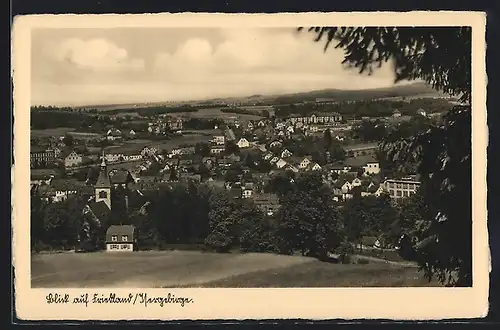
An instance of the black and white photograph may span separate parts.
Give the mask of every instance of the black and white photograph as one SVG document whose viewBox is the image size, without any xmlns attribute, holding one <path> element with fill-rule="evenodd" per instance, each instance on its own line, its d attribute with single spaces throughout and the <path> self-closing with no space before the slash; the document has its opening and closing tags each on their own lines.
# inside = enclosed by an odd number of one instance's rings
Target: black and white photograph
<svg viewBox="0 0 500 330">
<path fill-rule="evenodd" d="M 484 121 L 473 129 L 472 100 L 484 84 L 472 90 L 473 26 L 402 25 L 380 22 L 366 27 L 359 19 L 348 25 L 324 24 L 325 18 L 283 25 L 260 24 L 189 26 L 111 25 L 87 24 L 30 27 L 29 52 L 22 55 L 29 72 L 29 95 L 24 95 L 29 136 L 29 189 L 31 207 L 21 233 L 29 243 L 29 286 L 33 289 L 74 289 L 85 290 L 109 288 L 177 289 L 220 288 L 471 288 L 478 283 L 474 270 L 473 240 L 485 230 L 486 183 L 473 180 L 472 136 L 487 128 Z M 473 151 L 486 160 L 486 142 L 481 141 Z M 485 118 L 485 104 L 474 108 L 474 116 Z M 27 209 L 26 197 L 17 201 L 17 208 Z"/>
</svg>

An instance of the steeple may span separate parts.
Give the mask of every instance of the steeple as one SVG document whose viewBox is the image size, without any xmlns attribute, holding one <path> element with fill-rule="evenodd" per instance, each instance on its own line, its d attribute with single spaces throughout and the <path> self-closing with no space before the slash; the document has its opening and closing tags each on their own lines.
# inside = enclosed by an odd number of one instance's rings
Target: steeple
<svg viewBox="0 0 500 330">
<path fill-rule="evenodd" d="M 107 171 L 107 166 L 105 160 L 105 156 L 104 151 L 103 149 L 102 155 L 102 159 L 100 172 L 96 183 L 96 188 L 109 188 L 112 186 L 111 185 Z"/>
<path fill-rule="evenodd" d="M 103 149 L 101 167 L 100 171 L 95 187 L 95 202 L 99 202 L 103 201 L 111 211 L 111 185 L 107 170 L 107 166 L 106 166 L 104 150 Z"/>
<path fill-rule="evenodd" d="M 107 168 L 106 167 L 105 156 L 104 149 L 102 151 L 102 156 L 101 169 Z"/>
</svg>

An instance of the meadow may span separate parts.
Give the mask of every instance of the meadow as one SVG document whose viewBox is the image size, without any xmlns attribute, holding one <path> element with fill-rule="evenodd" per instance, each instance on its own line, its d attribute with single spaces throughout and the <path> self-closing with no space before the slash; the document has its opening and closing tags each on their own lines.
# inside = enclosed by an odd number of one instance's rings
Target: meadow
<svg viewBox="0 0 500 330">
<path fill-rule="evenodd" d="M 32 129 L 31 132 L 31 136 L 34 137 L 43 137 L 41 138 L 48 137 L 56 137 L 63 136 L 67 133 L 76 131 L 75 130 L 74 128 L 66 127 L 57 127 L 59 128 L 45 129 Z"/>
<path fill-rule="evenodd" d="M 257 115 L 241 114 L 224 112 L 220 111 L 223 108 L 204 108 L 199 110 L 196 112 L 181 112 L 169 114 L 169 115 L 174 116 L 181 117 L 204 118 L 208 118 L 212 119 L 219 118 L 225 119 L 228 118 L 232 118 L 243 121 L 250 120 L 258 120 L 264 117 Z"/>
<path fill-rule="evenodd" d="M 145 251 L 141 252 L 109 253 L 105 252 L 87 253 L 78 253 L 68 252 L 53 254 L 38 254 L 32 256 L 31 265 L 32 287 L 38 288 L 61 287 L 140 287 L 149 288 L 172 287 L 227 287 L 231 288 L 244 287 L 390 287 L 413 286 L 437 286 L 437 283 L 428 283 L 415 266 L 371 261 L 367 264 L 335 264 L 323 262 L 308 257 L 253 253 L 244 254 L 236 253 L 221 254 L 197 251 Z"/>
</svg>

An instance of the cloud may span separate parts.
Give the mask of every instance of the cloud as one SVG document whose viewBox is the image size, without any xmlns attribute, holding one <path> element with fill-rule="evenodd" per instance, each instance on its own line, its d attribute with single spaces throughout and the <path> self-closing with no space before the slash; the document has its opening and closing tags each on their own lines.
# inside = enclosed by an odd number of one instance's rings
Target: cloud
<svg viewBox="0 0 500 330">
<path fill-rule="evenodd" d="M 81 69 L 88 69 L 96 71 L 135 71 L 144 69 L 145 64 L 143 59 L 134 59 L 129 57 L 127 50 L 119 47 L 111 41 L 100 38 L 85 40 L 74 38 L 69 39 L 65 39 L 56 46 L 53 53 L 53 57 L 57 62 L 69 64 Z"/>
<path fill-rule="evenodd" d="M 167 81 L 186 82 L 191 80 L 201 82 L 216 82 L 221 74 L 228 80 L 231 75 L 252 74 L 252 79 L 258 81 L 260 76 L 263 83 L 281 78 L 282 83 L 290 83 L 290 79 L 298 82 L 306 76 L 322 76 L 321 80 L 329 77 L 336 80 L 340 77 L 352 79 L 351 83 L 358 82 L 361 77 L 370 85 L 369 81 L 387 86 L 393 83 L 394 75 L 389 64 L 377 69 L 372 77 L 360 76 L 356 69 L 348 69 L 342 64 L 343 56 L 342 51 L 332 48 L 325 53 L 321 44 L 314 44 L 312 34 L 304 33 L 297 33 L 292 29 L 271 32 L 267 29 L 229 29 L 222 32 L 224 40 L 220 43 L 214 46 L 206 40 L 198 38 L 189 39 L 178 46 L 177 50 L 171 53 L 166 52 L 157 54 L 154 67 Z M 270 75 L 277 76 L 270 79 Z"/>
</svg>

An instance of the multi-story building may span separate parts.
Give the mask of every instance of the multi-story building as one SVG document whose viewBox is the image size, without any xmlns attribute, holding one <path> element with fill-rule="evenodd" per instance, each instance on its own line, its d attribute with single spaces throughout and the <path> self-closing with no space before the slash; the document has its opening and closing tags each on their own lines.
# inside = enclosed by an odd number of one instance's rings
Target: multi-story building
<svg viewBox="0 0 500 330">
<path fill-rule="evenodd" d="M 41 163 L 47 163 L 54 162 L 55 158 L 55 151 L 52 149 L 46 149 L 41 147 L 33 146 L 30 151 L 30 163 L 33 167 L 34 164 Z"/>
<path fill-rule="evenodd" d="M 416 192 L 420 186 L 420 182 L 412 178 L 404 178 L 402 179 L 386 179 L 383 185 L 385 190 L 389 193 L 390 197 L 395 199 L 404 198 L 408 197 Z"/>
</svg>

